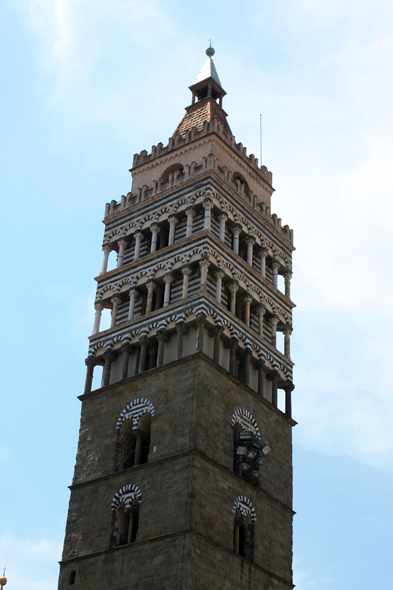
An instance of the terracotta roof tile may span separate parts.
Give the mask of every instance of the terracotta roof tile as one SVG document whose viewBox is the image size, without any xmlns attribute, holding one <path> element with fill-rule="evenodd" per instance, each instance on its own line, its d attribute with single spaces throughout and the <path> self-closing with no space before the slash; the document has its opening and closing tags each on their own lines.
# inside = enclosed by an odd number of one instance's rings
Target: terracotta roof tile
<svg viewBox="0 0 393 590">
<path fill-rule="evenodd" d="M 214 118 L 216 118 L 222 126 L 225 132 L 232 134 L 226 119 L 226 114 L 218 104 L 212 98 L 208 98 L 186 108 L 186 113 L 173 135 L 185 136 L 189 130 L 196 126 L 198 131 L 202 130 L 205 121 L 210 121 Z"/>
</svg>

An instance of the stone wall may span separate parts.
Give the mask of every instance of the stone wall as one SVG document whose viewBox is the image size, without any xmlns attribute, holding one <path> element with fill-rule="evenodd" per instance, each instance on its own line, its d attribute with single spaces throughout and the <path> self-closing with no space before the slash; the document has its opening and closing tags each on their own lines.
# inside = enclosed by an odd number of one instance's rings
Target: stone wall
<svg viewBox="0 0 393 590">
<path fill-rule="evenodd" d="M 82 397 L 81 430 L 70 503 L 59 589 L 67 588 L 69 572 L 77 571 L 75 587 L 98 589 L 158 588 L 207 588 L 285 588 L 291 583 L 292 513 L 292 469 L 291 428 L 294 422 L 214 363 L 201 352 L 192 356 L 152 370 Z M 116 472 L 117 420 L 123 409 L 136 398 L 146 398 L 154 405 L 149 463 Z M 240 407 L 250 412 L 258 425 L 262 438 L 269 441 L 274 449 L 264 464 L 257 488 L 232 472 L 233 448 L 232 414 Z M 112 498 L 121 487 L 128 484 L 139 486 L 142 495 L 138 536 L 134 544 L 113 548 L 114 513 L 111 509 Z M 234 500 L 241 495 L 246 496 L 256 510 L 254 564 L 233 554 Z M 192 531 L 182 541 L 180 531 Z M 217 579 L 217 586 L 208 585 L 212 579 Z M 83 584 L 84 574 L 90 585 Z M 86 575 L 78 569 L 86 567 Z"/>
</svg>

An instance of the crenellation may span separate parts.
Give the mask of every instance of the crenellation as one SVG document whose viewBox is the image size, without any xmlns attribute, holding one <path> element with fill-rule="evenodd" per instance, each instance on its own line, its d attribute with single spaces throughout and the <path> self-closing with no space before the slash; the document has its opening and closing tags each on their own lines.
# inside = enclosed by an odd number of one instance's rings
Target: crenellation
<svg viewBox="0 0 393 590">
<path fill-rule="evenodd" d="M 94 305 L 94 322 L 88 350 L 79 439 L 58 589 L 65 590 L 71 585 L 85 589 L 144 590 L 245 589 L 289 590 L 292 586 L 292 426 L 293 364 L 290 347 L 293 303 L 291 293 L 293 231 L 275 213 L 271 214 L 272 175 L 232 134 L 222 107 L 224 93 L 212 60 L 213 47 L 195 83 L 191 87 L 192 103 L 166 146 L 161 143 L 134 155 L 131 192 L 105 205 L 103 256 Z"/>
</svg>

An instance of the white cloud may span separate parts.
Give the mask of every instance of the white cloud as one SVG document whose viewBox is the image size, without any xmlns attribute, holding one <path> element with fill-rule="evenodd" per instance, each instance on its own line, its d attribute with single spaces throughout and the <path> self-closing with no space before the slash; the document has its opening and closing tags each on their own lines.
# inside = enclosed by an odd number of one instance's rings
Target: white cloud
<svg viewBox="0 0 393 590">
<path fill-rule="evenodd" d="M 15 590 L 52 590 L 57 587 L 58 572 L 59 568 L 57 562 L 61 557 L 62 543 L 49 539 L 20 538 L 12 535 L 2 535 L 0 538 L 0 551 L 3 562 L 7 568 L 6 573 L 8 580 L 8 586 Z"/>
</svg>

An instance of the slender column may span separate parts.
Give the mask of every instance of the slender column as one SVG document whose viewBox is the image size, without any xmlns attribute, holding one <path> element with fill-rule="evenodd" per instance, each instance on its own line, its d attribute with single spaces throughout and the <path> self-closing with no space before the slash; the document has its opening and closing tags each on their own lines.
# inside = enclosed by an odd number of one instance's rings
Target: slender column
<svg viewBox="0 0 393 590">
<path fill-rule="evenodd" d="M 129 306 L 128 317 L 128 321 L 129 321 L 133 320 L 134 316 L 135 303 L 135 299 L 138 293 L 136 289 L 133 288 L 129 290 L 130 296 Z"/>
<path fill-rule="evenodd" d="M 156 293 L 156 301 L 155 310 L 161 309 L 163 306 L 163 291 L 159 284 L 158 286 L 156 283 L 156 289 L 155 287 Z"/>
<path fill-rule="evenodd" d="M 123 264 L 124 255 L 124 251 L 128 243 L 127 240 L 123 239 L 118 241 L 119 249 L 117 261 L 117 266 L 118 268 L 122 266 Z"/>
<path fill-rule="evenodd" d="M 140 464 L 142 448 L 142 445 L 143 441 L 142 436 L 140 432 L 138 432 L 137 437 L 135 451 L 134 467 Z"/>
<path fill-rule="evenodd" d="M 286 416 L 290 418 L 292 417 L 291 396 L 292 392 L 295 387 L 293 383 L 289 380 L 285 383 L 284 387 L 285 393 L 285 412 Z"/>
<path fill-rule="evenodd" d="M 209 332 L 209 336 L 213 337 L 214 338 L 213 345 L 213 361 L 219 364 L 220 358 L 220 336 L 224 329 L 224 327 L 217 325 L 214 329 Z"/>
<path fill-rule="evenodd" d="M 129 359 L 130 353 L 134 351 L 133 347 L 128 343 L 126 343 L 121 346 L 122 355 L 121 364 L 121 379 L 126 379 L 128 374 L 128 369 Z"/>
<path fill-rule="evenodd" d="M 139 340 L 141 346 L 140 350 L 139 367 L 139 371 L 137 372 L 141 373 L 145 371 L 146 369 L 146 364 L 148 343 L 148 338 L 145 336 L 141 336 Z"/>
<path fill-rule="evenodd" d="M 222 292 L 222 280 L 225 276 L 225 272 L 221 270 L 220 270 L 215 273 L 216 281 L 216 301 L 221 304 Z"/>
<path fill-rule="evenodd" d="M 103 370 L 103 374 L 102 385 L 104 387 L 109 385 L 110 377 L 111 365 L 112 361 L 116 359 L 116 354 L 111 351 L 106 351 L 103 356 L 104 356 L 105 362 Z"/>
<path fill-rule="evenodd" d="M 271 337 L 271 344 L 276 347 L 276 337 L 277 327 L 279 320 L 280 319 L 276 316 L 273 316 L 271 319 L 271 332 L 272 330 Z"/>
<path fill-rule="evenodd" d="M 184 323 L 182 322 L 177 322 L 175 326 L 176 327 L 177 335 L 177 343 L 176 360 L 182 359 L 183 355 L 183 347 L 184 327 Z"/>
<path fill-rule="evenodd" d="M 285 295 L 289 300 L 290 298 L 290 282 L 292 277 L 292 273 L 288 270 L 288 271 L 284 273 L 284 279 L 285 291 Z"/>
<path fill-rule="evenodd" d="M 165 274 L 163 278 L 165 284 L 164 299 L 163 307 L 167 307 L 170 303 L 171 291 L 171 285 L 173 281 L 174 280 L 172 275 L 170 274 Z"/>
<path fill-rule="evenodd" d="M 252 297 L 251 295 L 246 295 L 245 297 L 244 295 L 243 301 L 245 305 L 245 322 L 247 326 L 250 326 L 251 309 Z"/>
<path fill-rule="evenodd" d="M 210 230 L 211 228 L 211 210 L 213 207 L 213 203 L 211 199 L 208 198 L 204 200 L 203 205 L 205 211 L 204 212 L 204 230 Z"/>
<path fill-rule="evenodd" d="M 148 369 L 151 369 L 156 367 L 157 365 L 157 347 L 153 346 L 152 345 L 149 349 L 148 347 L 149 357 L 149 362 Z"/>
<path fill-rule="evenodd" d="M 280 264 L 277 260 L 273 260 L 272 266 L 273 270 L 273 284 L 277 289 L 278 279 L 278 269 L 279 269 L 281 265 Z"/>
<path fill-rule="evenodd" d="M 264 397 L 264 373 L 265 361 L 262 359 L 260 359 L 257 364 L 258 374 L 258 394 L 262 397 Z"/>
<path fill-rule="evenodd" d="M 253 264 L 253 247 L 256 241 L 254 237 L 250 237 L 246 239 L 247 249 L 247 262 L 252 268 Z"/>
<path fill-rule="evenodd" d="M 96 361 L 94 357 L 90 356 L 88 356 L 85 361 L 86 367 L 87 365 L 87 370 L 85 384 L 84 393 L 88 393 L 91 392 L 93 377 L 94 368 L 96 364 Z"/>
<path fill-rule="evenodd" d="M 243 380 L 244 384 L 249 385 L 250 381 L 250 363 L 252 352 L 251 348 L 246 348 L 244 352 L 244 369 Z"/>
<path fill-rule="evenodd" d="M 284 355 L 288 358 L 290 359 L 290 336 L 292 332 L 292 327 L 289 325 L 287 325 L 284 330 Z"/>
<path fill-rule="evenodd" d="M 235 544 L 234 550 L 235 554 L 239 555 L 240 548 L 239 535 L 239 525 L 237 522 L 235 525 L 234 542 L 234 546 Z"/>
<path fill-rule="evenodd" d="M 133 513 L 132 508 L 130 508 L 126 510 L 128 513 L 129 519 L 128 534 L 127 539 L 127 543 L 131 543 L 132 536 L 134 524 L 134 517 Z"/>
<path fill-rule="evenodd" d="M 149 281 L 146 283 L 147 291 L 146 311 L 146 315 L 152 311 L 153 297 L 155 285 L 154 281 Z"/>
<path fill-rule="evenodd" d="M 191 267 L 187 265 L 187 266 L 182 267 L 181 269 L 183 276 L 182 296 L 182 300 L 188 297 L 188 293 L 189 277 L 190 276 L 192 272 Z"/>
<path fill-rule="evenodd" d="M 260 273 L 263 278 L 267 277 L 266 276 L 266 258 L 268 254 L 268 250 L 267 248 L 263 248 L 259 251 L 260 261 Z"/>
<path fill-rule="evenodd" d="M 204 313 L 201 313 L 196 316 L 197 335 L 196 344 L 196 348 L 197 352 L 203 352 L 204 336 L 204 329 L 205 319 L 206 317 Z"/>
<path fill-rule="evenodd" d="M 134 260 L 138 260 L 140 256 L 140 252 L 141 242 L 143 235 L 141 232 L 137 231 L 134 235 L 135 239 L 135 243 Z"/>
<path fill-rule="evenodd" d="M 224 242 L 225 242 L 226 225 L 226 221 L 229 215 L 225 212 L 221 212 L 219 216 L 220 225 L 219 228 L 219 239 Z"/>
<path fill-rule="evenodd" d="M 186 230 L 186 238 L 191 237 L 192 233 L 193 225 L 193 218 L 195 214 L 193 207 L 188 207 L 186 210 L 187 221 Z"/>
<path fill-rule="evenodd" d="M 239 287 L 238 283 L 234 281 L 229 285 L 229 289 L 231 294 L 230 308 L 230 312 L 234 315 L 236 315 L 236 294 Z"/>
<path fill-rule="evenodd" d="M 169 341 L 169 337 L 167 335 L 164 330 L 159 330 L 157 333 L 156 337 L 158 342 L 157 363 L 157 367 L 161 366 L 163 365 L 164 355 L 164 344 Z"/>
<path fill-rule="evenodd" d="M 175 227 L 178 221 L 177 217 L 175 215 L 171 215 L 168 219 L 170 227 L 169 231 L 168 246 L 172 245 L 174 243 L 175 235 Z"/>
<path fill-rule="evenodd" d="M 160 231 L 160 227 L 156 224 L 154 224 L 150 226 L 151 235 L 152 233 L 151 244 L 150 253 L 152 253 L 156 252 L 157 248 L 158 235 Z"/>
<path fill-rule="evenodd" d="M 265 306 L 261 303 L 258 307 L 258 332 L 262 339 L 264 336 L 264 330 L 263 332 L 264 324 L 264 314 L 266 310 Z"/>
<path fill-rule="evenodd" d="M 136 349 L 135 358 L 135 367 L 134 369 L 135 375 L 139 374 L 140 358 L 141 347 L 140 349 L 139 345 Z"/>
<path fill-rule="evenodd" d="M 200 278 L 200 291 L 203 292 L 207 291 L 207 284 L 208 270 L 210 263 L 208 259 L 204 258 L 199 262 L 201 280 Z"/>
<path fill-rule="evenodd" d="M 121 303 L 121 299 L 116 296 L 111 298 L 112 306 L 111 328 L 113 328 L 116 324 L 118 309 L 119 304 Z"/>
<path fill-rule="evenodd" d="M 239 254 L 239 237 L 242 227 L 240 224 L 234 224 L 231 229 L 233 236 L 233 251 L 237 254 Z"/>
<path fill-rule="evenodd" d="M 104 254 L 102 266 L 100 273 L 100 275 L 104 274 L 108 271 L 107 270 L 109 255 L 111 251 L 111 247 L 108 245 L 104 245 L 102 249 L 103 249 Z"/>
<path fill-rule="evenodd" d="M 234 337 L 232 337 L 229 342 L 230 348 L 230 367 L 229 371 L 231 375 L 235 376 L 236 374 L 236 351 L 238 343 L 238 339 Z"/>
<path fill-rule="evenodd" d="M 99 303 L 95 305 L 95 314 L 93 330 L 92 335 L 99 333 L 100 329 L 100 324 L 102 312 L 104 308 L 104 306 L 103 305 Z"/>
<path fill-rule="evenodd" d="M 272 402 L 273 406 L 277 408 L 278 402 L 277 396 L 278 380 L 279 372 L 276 370 L 274 370 L 269 373 L 268 377 L 272 382 Z"/>
</svg>

